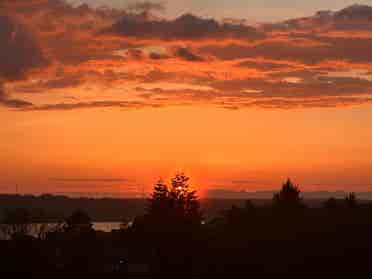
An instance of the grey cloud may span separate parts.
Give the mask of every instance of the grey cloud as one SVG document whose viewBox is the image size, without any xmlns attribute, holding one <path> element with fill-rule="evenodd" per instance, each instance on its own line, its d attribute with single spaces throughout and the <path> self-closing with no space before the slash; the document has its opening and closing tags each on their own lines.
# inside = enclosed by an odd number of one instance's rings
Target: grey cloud
<svg viewBox="0 0 372 279">
<path fill-rule="evenodd" d="M 48 62 L 44 56 L 39 46 L 28 30 L 22 25 L 18 23 L 13 19 L 7 16 L 2 16 L 0 13 L 0 62 L 0 79 L 13 80 L 22 79 L 28 70 L 47 65 Z"/>
<path fill-rule="evenodd" d="M 130 36 L 142 38 L 158 38 L 166 40 L 184 39 L 221 38 L 226 37 L 252 39 L 262 38 L 263 34 L 258 32 L 255 28 L 243 25 L 242 24 L 238 25 L 230 23 L 220 23 L 213 19 L 205 19 L 189 14 L 185 14 L 173 20 L 159 20 L 149 19 L 140 15 L 129 15 L 125 16 L 111 27 L 106 30 L 107 33 L 111 33 L 123 36 Z"/>
<path fill-rule="evenodd" d="M 200 62 L 204 61 L 204 58 L 200 56 L 193 53 L 193 52 L 186 48 L 183 47 L 177 48 L 174 54 L 182 59 L 192 62 Z"/>
</svg>

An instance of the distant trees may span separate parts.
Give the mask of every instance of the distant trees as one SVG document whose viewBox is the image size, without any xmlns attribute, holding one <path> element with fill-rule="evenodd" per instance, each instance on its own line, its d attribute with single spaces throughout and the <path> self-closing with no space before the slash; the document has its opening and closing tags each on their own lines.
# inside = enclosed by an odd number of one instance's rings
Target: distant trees
<svg viewBox="0 0 372 279">
<path fill-rule="evenodd" d="M 323 207 L 326 209 L 330 210 L 343 209 L 347 210 L 351 209 L 355 209 L 358 208 L 358 203 L 357 198 L 355 193 L 351 192 L 342 199 L 329 198 L 323 203 Z"/>
<path fill-rule="evenodd" d="M 242 207 L 233 206 L 229 209 L 225 211 L 222 212 L 222 214 L 228 227 L 239 227 L 244 226 L 250 223 L 255 215 L 256 211 L 256 207 L 254 205 L 251 200 L 246 200 L 244 206 Z"/>
<path fill-rule="evenodd" d="M 92 227 L 93 227 L 91 220 L 91 219 L 88 214 L 81 210 L 76 210 L 78 211 L 73 212 L 71 216 L 70 216 L 65 220 L 64 231 L 69 232 L 88 232 L 92 231 Z"/>
<path fill-rule="evenodd" d="M 182 173 L 177 173 L 171 180 L 170 186 L 166 185 L 163 181 L 159 181 L 154 187 L 154 190 L 151 197 L 148 202 L 144 219 L 145 225 L 150 226 L 156 230 L 166 230 L 175 231 L 184 229 L 188 229 L 192 227 L 197 227 L 201 225 L 202 217 L 200 209 L 200 204 L 195 191 L 190 189 L 189 182 L 189 177 L 188 177 Z"/>
<path fill-rule="evenodd" d="M 292 183 L 291 179 L 287 179 L 287 180 L 282 186 L 281 190 L 277 193 L 274 194 L 273 199 L 273 204 L 274 208 L 281 209 L 292 210 L 302 208 L 304 206 L 302 202 L 301 192 L 298 186 Z"/>
<path fill-rule="evenodd" d="M 344 205 L 345 203 L 346 208 L 353 209 L 357 208 L 358 206 L 356 196 L 356 194 L 352 192 L 353 193 L 350 193 L 346 196 L 344 200 Z"/>
<path fill-rule="evenodd" d="M 11 210 L 6 211 L 4 221 L 3 220 L 4 226 L 2 227 L 2 231 L 5 236 L 13 238 L 22 238 L 27 236 L 31 234 L 32 230 L 32 221 L 31 217 L 29 213 L 26 209 L 20 208 L 19 209 Z"/>
<path fill-rule="evenodd" d="M 330 198 L 329 198 L 323 203 L 323 207 L 328 210 L 334 210 L 338 208 L 338 203 L 336 199 L 332 197 Z"/>
</svg>

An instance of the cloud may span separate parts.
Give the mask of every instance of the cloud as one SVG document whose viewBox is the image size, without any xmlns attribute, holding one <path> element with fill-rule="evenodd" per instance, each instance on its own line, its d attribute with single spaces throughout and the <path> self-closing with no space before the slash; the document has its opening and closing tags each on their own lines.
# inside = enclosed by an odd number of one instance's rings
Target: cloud
<svg viewBox="0 0 372 279">
<path fill-rule="evenodd" d="M 10 108 L 19 109 L 23 109 L 28 108 L 33 106 L 34 105 L 30 102 L 25 101 L 20 99 L 13 99 L 7 98 L 1 99 L 0 97 L 0 105 Z"/>
<path fill-rule="evenodd" d="M 241 62 L 236 65 L 239 67 L 245 67 L 263 70 L 264 71 L 273 71 L 282 69 L 286 67 L 290 67 L 289 68 L 292 66 L 288 63 L 284 63 L 279 61 L 271 62 L 273 61 L 264 61 L 251 60 L 247 61 Z"/>
<path fill-rule="evenodd" d="M 128 15 L 124 16 L 117 22 L 105 31 L 108 33 L 116 34 L 121 36 L 153 39 L 172 40 L 184 39 L 189 40 L 213 38 L 241 38 L 245 36 L 246 40 L 260 38 L 264 35 L 260 33 L 254 28 L 241 24 L 237 25 L 232 23 L 220 23 L 213 19 L 205 19 L 189 14 L 185 14 L 173 20 L 159 19 L 149 19 L 141 15 Z"/>
<path fill-rule="evenodd" d="M 50 181 L 63 182 L 127 182 L 131 180 L 124 178 L 123 178 L 49 178 Z"/>
<path fill-rule="evenodd" d="M 0 79 L 7 80 L 13 80 L 22 79 L 29 70 L 40 67 L 45 66 L 48 62 L 38 44 L 30 32 L 26 28 L 26 27 L 19 23 L 14 19 L 7 16 L 2 16 L 0 13 L 0 62 Z"/>
<path fill-rule="evenodd" d="M 266 30 L 309 30 L 317 28 L 318 30 L 323 32 L 329 30 L 370 30 L 372 23 L 372 6 L 364 5 L 354 4 L 338 11 L 318 11 L 315 15 L 307 17 L 291 19 L 278 23 L 263 24 Z"/>
<path fill-rule="evenodd" d="M 87 5 L 73 6 L 61 0 L 2 0 L 0 4 L 0 18 L 0 41 L 4 42 L 0 47 L 0 83 L 6 85 L 7 93 L 2 86 L 0 93 L 0 104 L 14 110 L 31 111 L 51 111 L 102 108 L 135 109 L 181 105 L 212 105 L 229 109 L 240 109 L 253 107 L 268 109 L 286 109 L 330 107 L 371 104 L 372 90 L 372 31 L 372 7 L 357 5 L 338 11 L 323 11 L 309 17 L 293 19 L 278 23 L 249 26 L 243 21 L 232 19 L 221 21 L 185 14 L 173 19 L 153 15 L 164 10 L 162 3 L 144 1 L 132 4 L 125 10 L 105 8 L 93 8 Z M 75 99 L 66 103 L 67 99 L 73 93 Z M 23 96 L 27 93 L 27 100 L 22 100 Z"/>
<path fill-rule="evenodd" d="M 155 104 L 150 104 L 141 102 L 131 101 L 93 101 L 89 102 L 65 103 L 60 103 L 40 105 L 35 105 L 28 107 L 23 108 L 24 111 L 65 111 L 81 109 L 106 108 L 112 108 L 117 107 L 115 108 L 132 109 L 138 109 L 148 107 L 158 107 L 161 105 Z"/>
<path fill-rule="evenodd" d="M 171 58 L 170 57 L 170 56 L 166 54 L 154 52 L 152 52 L 149 54 L 149 58 L 156 60 L 165 59 Z"/>
<path fill-rule="evenodd" d="M 193 53 L 188 49 L 183 47 L 182 47 L 175 49 L 175 55 L 181 58 L 182 59 L 192 62 L 201 62 L 205 60 L 200 56 L 197 55 Z"/>
<path fill-rule="evenodd" d="M 128 10 L 132 12 L 141 14 L 145 13 L 148 14 L 154 11 L 158 11 L 163 12 L 167 9 L 166 8 L 164 4 L 160 2 L 142 1 L 143 2 L 138 2 L 132 3 L 128 5 Z"/>
<path fill-rule="evenodd" d="M 287 41 L 283 40 L 279 41 L 265 41 L 251 46 L 236 44 L 232 44 L 225 46 L 214 45 L 202 46 L 199 50 L 200 54 L 212 55 L 220 59 L 227 60 L 231 60 L 247 58 L 255 58 L 259 57 L 279 61 L 290 61 L 303 63 L 309 65 L 315 65 L 324 61 L 335 60 L 343 60 L 357 63 L 360 62 L 372 62 L 372 54 L 369 50 L 372 46 L 372 40 L 365 38 L 330 38 L 320 35 L 300 35 L 310 39 L 319 45 L 305 45 L 301 43 L 292 42 L 292 38 L 287 38 Z"/>
<path fill-rule="evenodd" d="M 34 104 L 31 103 L 20 99 L 9 98 L 6 94 L 3 86 L 0 83 L 0 106 L 2 106 L 15 109 L 22 109 L 30 107 Z"/>
</svg>

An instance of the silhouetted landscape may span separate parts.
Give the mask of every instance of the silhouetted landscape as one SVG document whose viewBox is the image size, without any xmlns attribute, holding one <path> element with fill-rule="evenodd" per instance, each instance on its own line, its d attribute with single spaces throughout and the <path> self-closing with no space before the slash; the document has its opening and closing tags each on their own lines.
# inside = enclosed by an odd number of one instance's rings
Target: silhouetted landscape
<svg viewBox="0 0 372 279">
<path fill-rule="evenodd" d="M 160 180 L 155 186 L 151 197 L 145 202 L 137 200 L 96 200 L 49 196 L 29 197 L 1 196 L 3 207 L 10 206 L 3 214 L 1 232 L 9 238 L 0 242 L 1 272 L 23 272 L 49 276 L 56 274 L 104 273 L 108 276 L 120 276 L 131 278 L 195 278 L 237 276 L 244 274 L 253 276 L 276 275 L 296 277 L 306 269 L 306 276 L 336 276 L 369 273 L 369 256 L 372 246 L 370 239 L 372 232 L 372 202 L 361 203 L 353 192 L 341 199 L 329 198 L 317 207 L 307 206 L 299 187 L 287 180 L 269 202 L 259 204 L 248 200 L 242 202 L 233 200 L 213 201 L 215 216 L 206 219 L 196 192 L 189 187 L 189 178 L 181 173 L 172 178 L 170 185 Z M 110 232 L 95 231 L 92 226 L 92 218 L 89 213 L 93 214 L 95 219 L 111 217 L 122 219 L 121 228 Z M 48 206 L 57 211 L 48 213 Z M 118 212 L 112 216 L 115 207 Z M 6 203 L 7 198 L 12 202 Z M 17 198 L 18 204 L 13 203 Z"/>
<path fill-rule="evenodd" d="M 371 258 L 372 252 L 372 0 L 361 0 L 355 4 L 350 0 L 307 1 L 291 0 L 31 0 L 0 0 L 0 279 L 23 275 L 36 278 L 149 278 L 170 279 L 311 278 L 372 278 Z"/>
<path fill-rule="evenodd" d="M 90 216 L 93 222 L 120 222 L 124 220 L 132 220 L 137 216 L 144 214 L 145 207 L 147 202 L 145 198 L 75 198 L 67 196 L 47 194 L 39 195 L 30 195 L 0 194 L 0 218 L 3 219 L 6 212 L 22 208 L 27 210 L 34 221 L 42 223 L 49 222 L 62 222 L 75 211 L 82 209 Z M 274 191 L 256 192 L 246 193 L 226 191 L 218 191 L 219 198 L 208 198 L 200 199 L 200 203 L 204 218 L 208 220 L 215 217 L 220 212 L 235 206 L 240 207 L 244 205 L 248 198 L 256 207 L 271 204 Z M 348 194 L 340 191 L 338 192 L 311 192 L 302 194 L 306 206 L 313 208 L 321 207 L 328 197 L 333 197 L 337 199 L 342 199 Z M 359 203 L 366 204 L 372 202 L 369 191 L 368 193 L 356 193 Z"/>
</svg>

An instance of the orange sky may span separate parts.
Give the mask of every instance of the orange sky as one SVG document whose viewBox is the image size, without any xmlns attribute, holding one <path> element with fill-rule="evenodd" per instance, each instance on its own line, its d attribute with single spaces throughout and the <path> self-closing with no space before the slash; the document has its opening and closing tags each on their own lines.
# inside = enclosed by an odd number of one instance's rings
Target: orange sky
<svg viewBox="0 0 372 279">
<path fill-rule="evenodd" d="M 1 176 L 5 191 L 14 191 L 14 184 L 18 183 L 23 191 L 52 192 L 114 192 L 139 191 L 144 184 L 147 190 L 160 177 L 167 178 L 180 169 L 191 176 L 198 189 L 222 188 L 248 191 L 273 189 L 287 176 L 293 177 L 307 190 L 369 190 L 371 178 L 372 130 L 367 128 L 372 111 L 370 107 L 298 110 L 278 110 L 272 111 L 255 109 L 230 111 L 208 107 L 175 107 L 163 109 L 142 109 L 133 111 L 105 110 L 85 110 L 77 112 L 41 112 L 35 113 L 21 112 L 14 115 L 11 122 L 6 123 L 2 130 L 2 165 Z M 89 179 L 119 178 L 130 180 L 105 183 L 99 181 L 79 182 L 57 182 L 51 178 L 78 179 Z M 2 112 L 1 117 L 7 116 L 7 112 Z"/>
<path fill-rule="evenodd" d="M 183 171 L 192 177 L 192 184 L 203 194 L 212 189 L 244 190 L 249 191 L 277 189 L 286 177 L 292 177 L 305 191 L 320 190 L 369 191 L 372 185 L 372 129 L 368 129 L 372 115 L 372 56 L 370 52 L 372 21 L 363 13 L 372 13 L 372 7 L 356 6 L 335 13 L 252 27 L 232 20 L 223 22 L 189 15 L 173 18 L 160 18 L 154 15 L 158 6 L 153 5 L 144 11 L 98 10 L 87 6 L 73 7 L 61 1 L 19 0 L 0 3 L 0 39 L 5 42 L 0 48 L 0 78 L 0 116 L 3 121 L 0 133 L 0 192 L 14 192 L 17 183 L 21 192 L 105 193 L 140 194 L 143 187 L 147 193 L 158 178 L 168 178 L 177 171 Z"/>
</svg>

